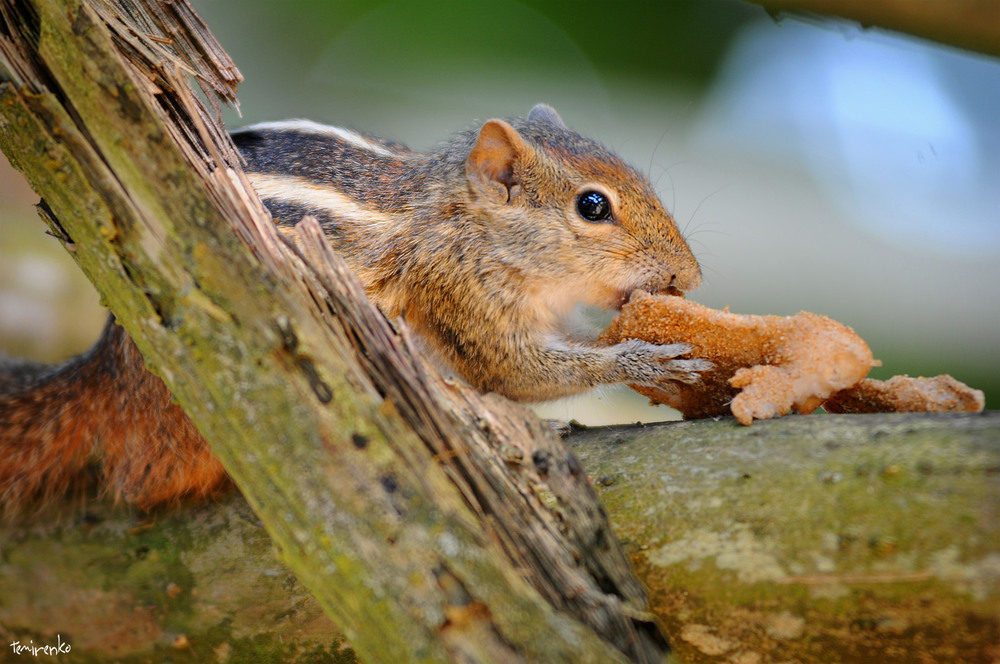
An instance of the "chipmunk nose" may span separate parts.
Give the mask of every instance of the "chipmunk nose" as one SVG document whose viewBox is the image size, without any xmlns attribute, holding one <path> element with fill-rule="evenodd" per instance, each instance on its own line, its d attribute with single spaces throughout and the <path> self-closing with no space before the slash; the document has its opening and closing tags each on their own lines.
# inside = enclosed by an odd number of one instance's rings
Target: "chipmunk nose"
<svg viewBox="0 0 1000 664">
<path fill-rule="evenodd" d="M 684 292 L 696 289 L 701 283 L 702 277 L 700 267 L 696 262 L 689 266 L 685 266 L 675 272 L 673 276 L 671 285 L 675 288 Z"/>
<path fill-rule="evenodd" d="M 653 294 L 669 294 L 678 295 L 698 287 L 701 282 L 701 276 L 700 267 L 696 264 L 690 267 L 686 266 L 675 271 L 663 273 L 660 278 L 653 279 L 639 287 Z"/>
</svg>

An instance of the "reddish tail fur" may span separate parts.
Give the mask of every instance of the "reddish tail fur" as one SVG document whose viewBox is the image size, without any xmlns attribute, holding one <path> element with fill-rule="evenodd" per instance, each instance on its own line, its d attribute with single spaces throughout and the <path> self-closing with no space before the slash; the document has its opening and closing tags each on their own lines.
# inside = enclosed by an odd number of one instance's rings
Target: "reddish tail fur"
<svg viewBox="0 0 1000 664">
<path fill-rule="evenodd" d="M 29 362 L 0 367 L 0 512 L 10 515 L 22 512 L 29 506 L 61 495 L 84 482 L 95 466 L 108 490 L 143 510 L 188 496 L 207 496 L 229 482 L 224 470 L 190 420 L 174 402 L 163 382 L 147 370 L 143 359 L 125 331 L 110 318 L 99 340 L 92 349 L 56 368 Z"/>
</svg>

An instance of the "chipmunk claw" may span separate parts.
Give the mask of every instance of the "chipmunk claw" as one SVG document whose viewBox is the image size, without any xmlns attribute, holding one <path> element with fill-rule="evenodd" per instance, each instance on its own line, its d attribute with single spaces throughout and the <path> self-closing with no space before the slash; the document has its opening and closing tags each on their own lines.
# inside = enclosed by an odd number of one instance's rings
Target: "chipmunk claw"
<svg viewBox="0 0 1000 664">
<path fill-rule="evenodd" d="M 671 381 L 697 385 L 701 380 L 699 372 L 711 370 L 714 366 L 712 362 L 701 358 L 680 358 L 692 350 L 688 344 L 680 343 L 658 345 L 636 340 L 629 340 L 620 344 L 622 350 L 620 354 L 625 382 L 655 386 Z"/>
</svg>

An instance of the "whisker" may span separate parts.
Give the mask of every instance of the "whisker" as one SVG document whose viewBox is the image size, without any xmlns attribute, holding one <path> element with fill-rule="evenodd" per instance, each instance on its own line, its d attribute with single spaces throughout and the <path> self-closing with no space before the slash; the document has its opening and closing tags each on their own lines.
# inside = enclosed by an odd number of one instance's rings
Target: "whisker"
<svg viewBox="0 0 1000 664">
<path fill-rule="evenodd" d="M 723 185 L 702 199 L 691 214 L 687 221 L 682 231 L 686 238 L 688 227 L 693 220 L 695 216 L 704 204 L 707 201 L 716 195 L 729 187 L 729 185 Z"/>
</svg>

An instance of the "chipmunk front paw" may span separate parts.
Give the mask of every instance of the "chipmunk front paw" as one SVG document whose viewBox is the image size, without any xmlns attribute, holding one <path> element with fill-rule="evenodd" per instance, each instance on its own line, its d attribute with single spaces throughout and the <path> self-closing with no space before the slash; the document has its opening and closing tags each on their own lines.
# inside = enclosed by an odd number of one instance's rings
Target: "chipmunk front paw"
<svg viewBox="0 0 1000 664">
<path fill-rule="evenodd" d="M 655 386 L 670 381 L 694 384 L 700 382 L 699 372 L 711 370 L 713 366 L 712 362 L 698 358 L 681 358 L 691 351 L 691 346 L 681 343 L 660 345 L 634 340 L 629 340 L 617 345 L 619 349 L 618 356 L 624 382 L 651 385 Z"/>
</svg>

